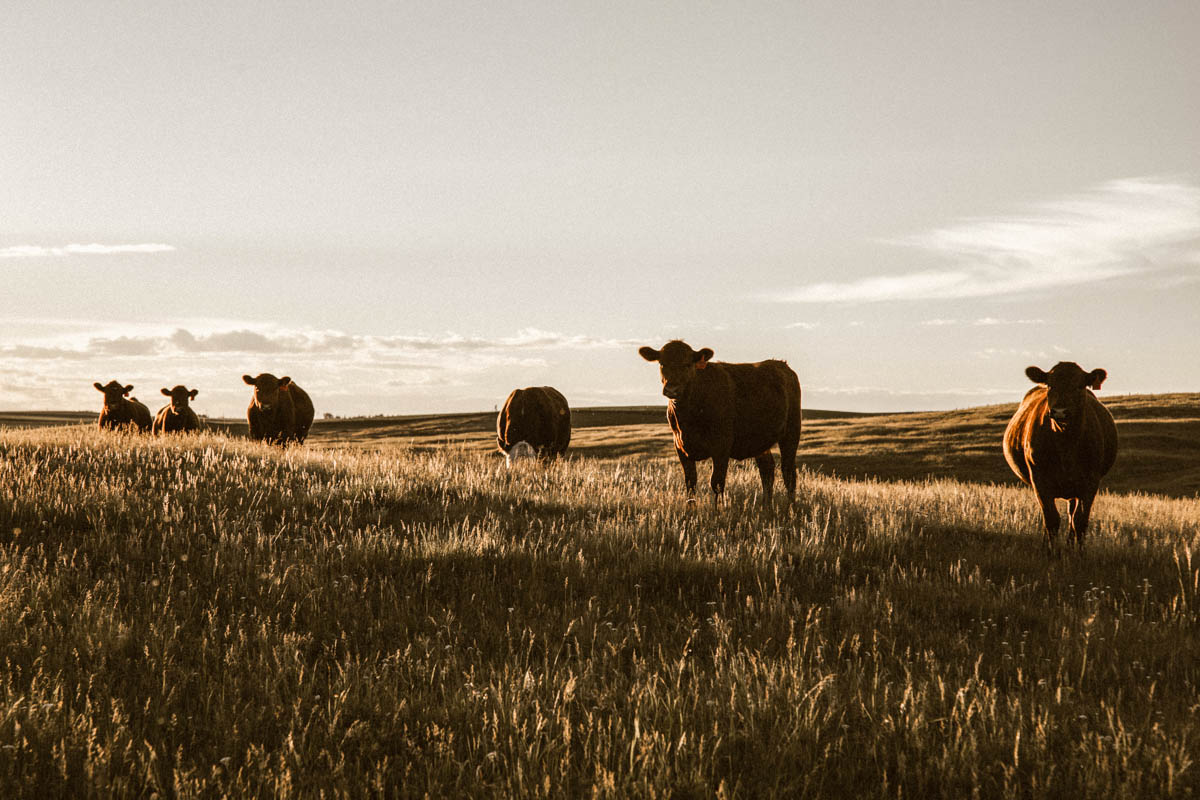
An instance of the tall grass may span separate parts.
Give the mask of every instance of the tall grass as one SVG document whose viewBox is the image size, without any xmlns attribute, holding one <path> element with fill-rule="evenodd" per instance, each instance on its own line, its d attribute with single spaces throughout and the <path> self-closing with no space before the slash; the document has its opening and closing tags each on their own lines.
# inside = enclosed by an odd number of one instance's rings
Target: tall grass
<svg viewBox="0 0 1200 800">
<path fill-rule="evenodd" d="M 1200 501 L 1102 494 L 1085 554 L 1048 558 L 1041 548 L 1035 504 L 1025 490 L 948 482 L 893 484 L 842 481 L 804 472 L 794 509 L 761 510 L 754 469 L 735 469 L 722 509 L 685 504 L 676 465 L 665 459 L 577 461 L 508 473 L 497 459 L 453 448 L 437 452 L 276 449 L 213 435 L 161 439 L 63 428 L 0 434 L 0 795 L 233 795 L 882 797 L 946 795 L 1186 796 L 1200 791 Z"/>
</svg>

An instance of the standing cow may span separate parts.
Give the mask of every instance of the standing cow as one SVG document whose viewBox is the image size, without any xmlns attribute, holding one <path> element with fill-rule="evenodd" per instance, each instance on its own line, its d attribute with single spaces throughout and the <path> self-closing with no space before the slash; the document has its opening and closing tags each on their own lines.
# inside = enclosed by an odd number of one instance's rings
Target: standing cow
<svg viewBox="0 0 1200 800">
<path fill-rule="evenodd" d="M 113 379 L 106 386 L 94 381 L 94 387 L 104 394 L 104 405 L 98 421 L 99 429 L 115 429 L 129 425 L 135 426 L 139 432 L 150 431 L 152 424 L 152 420 L 149 409 L 135 398 L 125 397 L 134 389 L 133 385 L 123 385 Z"/>
<path fill-rule="evenodd" d="M 251 438 L 269 443 L 286 444 L 290 442 L 303 443 L 313 422 L 314 408 L 309 395 L 286 376 L 278 378 L 266 372 L 254 377 L 243 374 L 243 382 L 255 388 L 247 412 L 247 418 Z"/>
<path fill-rule="evenodd" d="M 659 363 L 664 396 L 669 399 L 667 414 L 689 496 L 694 494 L 697 481 L 696 461 L 713 459 L 711 486 L 715 507 L 724 491 L 729 459 L 755 458 L 763 485 L 764 505 L 771 502 L 775 469 L 771 446 L 779 446 L 783 482 L 790 501 L 794 499 L 797 478 L 796 458 L 801 428 L 801 391 L 797 375 L 783 360 L 769 360 L 753 363 L 712 362 L 713 351 L 707 347 L 697 351 L 681 340 L 670 341 L 660 350 L 642 346 L 638 352 L 645 360 Z"/>
<path fill-rule="evenodd" d="M 1102 368 L 1086 372 L 1073 362 L 1060 362 L 1048 372 L 1031 365 L 1025 373 L 1037 386 L 1028 391 L 1007 427 L 1003 442 L 1004 455 L 1014 473 L 1034 490 L 1043 514 L 1046 545 L 1052 548 L 1061 520 L 1055 502 L 1056 498 L 1067 498 L 1070 523 L 1070 539 L 1081 549 L 1086 532 L 1091 509 L 1101 478 L 1112 468 L 1117 452 L 1117 430 L 1111 414 L 1088 389 L 1100 389 L 1108 374 Z"/>
<path fill-rule="evenodd" d="M 571 424 L 570 409 L 564 396 L 553 387 L 543 386 L 512 390 L 497 418 L 497 441 L 499 449 L 506 454 L 508 465 L 532 449 L 541 460 L 559 457 L 567 450 L 571 436 Z"/>
<path fill-rule="evenodd" d="M 158 434 L 180 432 L 194 432 L 200 429 L 199 419 L 188 403 L 198 395 L 197 389 L 188 390 L 186 386 L 176 385 L 173 389 L 162 388 L 161 393 L 170 398 L 170 402 L 161 408 L 155 417 L 153 425 L 153 433 Z"/>
</svg>

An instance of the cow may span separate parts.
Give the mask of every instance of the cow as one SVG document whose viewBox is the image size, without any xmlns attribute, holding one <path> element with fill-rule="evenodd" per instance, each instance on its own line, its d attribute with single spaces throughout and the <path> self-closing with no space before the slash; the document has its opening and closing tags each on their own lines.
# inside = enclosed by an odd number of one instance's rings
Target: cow
<svg viewBox="0 0 1200 800">
<path fill-rule="evenodd" d="M 287 376 L 277 378 L 267 372 L 254 377 L 243 374 L 243 381 L 254 388 L 247 415 L 250 437 L 256 440 L 285 445 L 290 442 L 303 443 L 313 422 L 314 409 L 310 396 Z"/>
<path fill-rule="evenodd" d="M 153 433 L 158 434 L 181 432 L 191 432 L 200 430 L 200 420 L 188 403 L 198 395 L 198 389 L 188 390 L 186 386 L 178 385 L 171 389 L 162 388 L 161 393 L 170 398 L 170 402 L 159 410 L 154 420 L 153 427 Z"/>
<path fill-rule="evenodd" d="M 547 386 L 516 389 L 511 392 L 497 418 L 497 439 L 498 449 L 506 454 L 506 462 L 510 465 L 523 454 L 528 452 L 521 444 L 533 449 L 540 460 L 544 461 L 561 456 L 568 448 L 571 436 L 571 422 L 570 409 L 566 399 L 557 389 Z"/>
<path fill-rule="evenodd" d="M 764 505 L 771 503 L 775 466 L 771 448 L 778 444 L 783 481 L 790 501 L 794 500 L 797 477 L 796 458 L 801 429 L 801 390 L 797 375 L 783 360 L 768 360 L 752 363 L 711 362 L 714 352 L 709 347 L 696 351 L 683 341 L 674 339 L 658 350 L 644 345 L 638 352 L 645 360 L 659 363 L 663 395 L 668 398 L 667 417 L 673 434 L 676 451 L 682 466 L 688 497 L 694 499 L 697 477 L 696 462 L 712 458 L 711 489 L 715 508 L 723 495 L 729 460 L 754 458 L 761 477 Z"/>
<path fill-rule="evenodd" d="M 1038 385 L 1028 391 L 1006 429 L 1003 441 L 1003 453 L 1014 473 L 1033 489 L 1041 508 L 1045 529 L 1045 545 L 1052 550 L 1061 521 L 1055 498 L 1067 498 L 1071 541 L 1081 550 L 1087 529 L 1091 508 L 1101 480 L 1113 465 L 1117 452 L 1117 429 L 1110 413 L 1096 398 L 1089 389 L 1099 390 L 1108 374 L 1102 368 L 1086 372 L 1075 362 L 1060 362 L 1047 373 L 1033 365 L 1026 369 L 1026 376 Z"/>
<path fill-rule="evenodd" d="M 139 432 L 149 431 L 153 425 L 149 409 L 135 398 L 126 398 L 133 389 L 133 385 L 126 386 L 112 379 L 106 386 L 94 381 L 94 387 L 104 394 L 104 405 L 99 417 L 98 424 L 99 429 L 116 429 L 126 426 L 135 426 Z"/>
</svg>

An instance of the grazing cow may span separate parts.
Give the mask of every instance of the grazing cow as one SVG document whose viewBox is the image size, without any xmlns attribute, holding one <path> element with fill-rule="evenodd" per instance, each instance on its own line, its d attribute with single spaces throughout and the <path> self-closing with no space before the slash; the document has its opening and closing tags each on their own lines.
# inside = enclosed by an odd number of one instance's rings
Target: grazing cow
<svg viewBox="0 0 1200 800">
<path fill-rule="evenodd" d="M 1031 365 L 1025 373 L 1037 385 L 1027 393 L 1006 429 L 1003 442 L 1004 455 L 1014 473 L 1034 490 L 1043 514 L 1046 545 L 1052 548 L 1061 520 L 1055 502 L 1056 498 L 1067 498 L 1071 539 L 1078 547 L 1082 547 L 1094 498 L 1101 479 L 1112 468 L 1117 452 L 1117 431 L 1112 416 L 1088 389 L 1100 389 L 1108 374 L 1101 368 L 1086 373 L 1075 362 L 1061 362 L 1048 372 Z"/>
<path fill-rule="evenodd" d="M 290 442 L 303 443 L 311 426 L 314 416 L 314 407 L 308 394 L 286 376 L 278 378 L 267 372 L 254 377 L 243 374 L 243 382 L 254 387 L 252 399 L 247 412 L 248 425 L 251 438 L 270 443 L 286 444 Z"/>
<path fill-rule="evenodd" d="M 99 429 L 114 429 L 133 424 L 141 432 L 150 431 L 152 424 L 152 420 L 149 409 L 135 398 L 125 397 L 134 389 L 133 385 L 125 386 L 114 380 L 105 385 L 95 382 L 94 387 L 104 394 L 104 405 L 98 421 Z"/>
<path fill-rule="evenodd" d="M 520 458 L 526 449 L 520 447 L 514 455 L 513 448 L 523 442 L 534 449 L 539 459 L 546 460 L 560 456 L 568 447 L 571 436 L 571 422 L 570 411 L 566 398 L 558 391 L 550 386 L 516 389 L 511 392 L 497 418 L 497 441 L 499 450 L 506 454 L 506 460 L 511 464 L 513 458 Z"/>
<path fill-rule="evenodd" d="M 162 388 L 161 393 L 170 398 L 169 404 L 161 408 L 154 419 L 153 430 L 155 434 L 198 431 L 200 427 L 199 418 L 189 404 L 190 400 L 195 398 L 198 393 L 196 389 L 188 390 L 184 385 L 178 385 L 171 389 Z"/>
<path fill-rule="evenodd" d="M 771 502 L 775 467 L 770 448 L 777 444 L 780 450 L 782 477 L 790 501 L 794 499 L 797 476 L 796 458 L 801 428 L 801 391 L 797 375 L 783 360 L 769 360 L 753 363 L 712 362 L 713 351 L 707 347 L 697 351 L 681 340 L 670 341 L 660 350 L 642 346 L 638 351 L 645 360 L 659 363 L 664 396 L 669 399 L 667 414 L 689 496 L 694 494 L 697 481 L 696 461 L 713 459 L 711 486 L 715 507 L 723 493 L 729 460 L 754 458 L 760 471 L 765 505 Z"/>
</svg>

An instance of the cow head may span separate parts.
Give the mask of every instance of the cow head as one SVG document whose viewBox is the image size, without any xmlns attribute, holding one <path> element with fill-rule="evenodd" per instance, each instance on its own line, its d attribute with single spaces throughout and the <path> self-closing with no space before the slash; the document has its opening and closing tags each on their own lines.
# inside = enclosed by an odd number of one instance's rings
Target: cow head
<svg viewBox="0 0 1200 800">
<path fill-rule="evenodd" d="M 199 391 L 194 389 L 189 391 L 184 385 L 178 385 L 171 389 L 162 388 L 161 393 L 170 398 L 171 409 L 177 413 L 181 413 L 188 408 L 190 399 L 194 399 Z"/>
<path fill-rule="evenodd" d="M 527 461 L 536 458 L 537 454 L 535 448 L 526 441 L 519 441 L 513 445 L 506 454 L 506 467 L 511 468 L 520 464 L 521 461 Z"/>
<path fill-rule="evenodd" d="M 243 375 L 243 381 L 247 384 L 254 387 L 253 398 L 255 404 L 265 410 L 271 411 L 279 404 L 281 390 L 286 392 L 291 383 L 291 378 L 286 376 L 278 378 L 268 373 L 262 373 L 255 377 L 248 375 Z"/>
<path fill-rule="evenodd" d="M 1048 386 L 1047 399 L 1049 415 L 1053 423 L 1060 428 L 1066 428 L 1080 415 L 1089 389 L 1099 389 L 1107 376 L 1106 371 L 1100 368 L 1087 373 L 1074 362 L 1059 362 L 1048 373 L 1035 366 L 1031 366 L 1026 369 L 1026 374 L 1031 381 Z"/>
<path fill-rule="evenodd" d="M 117 406 L 124 397 L 128 396 L 134 387 L 133 385 L 123 385 L 113 379 L 108 384 L 103 385 L 98 382 L 93 383 L 96 389 L 104 394 L 104 403 L 106 407 L 111 406 Z"/>
<path fill-rule="evenodd" d="M 659 363 L 661 380 L 663 385 L 662 394 L 672 400 L 682 399 L 686 397 L 698 370 L 704 369 L 713 355 L 713 350 L 706 348 L 696 351 L 680 339 L 669 342 L 659 351 L 645 345 L 638 352 L 645 360 Z"/>
</svg>

